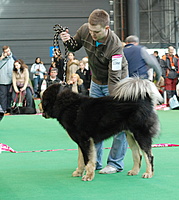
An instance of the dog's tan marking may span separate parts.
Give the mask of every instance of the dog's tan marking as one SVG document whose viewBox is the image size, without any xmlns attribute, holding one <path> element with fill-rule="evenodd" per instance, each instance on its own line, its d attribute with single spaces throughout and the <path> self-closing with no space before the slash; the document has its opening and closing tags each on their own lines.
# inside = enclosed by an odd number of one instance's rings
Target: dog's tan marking
<svg viewBox="0 0 179 200">
<path fill-rule="evenodd" d="M 83 175 L 85 167 L 84 160 L 80 147 L 78 147 L 78 168 L 73 172 L 72 176 L 74 177 L 78 177 Z"/>
<path fill-rule="evenodd" d="M 82 178 L 83 181 L 89 181 L 93 180 L 94 176 L 95 176 L 96 160 L 96 150 L 93 139 L 91 137 L 90 140 L 90 146 L 89 153 L 91 153 L 87 156 L 89 156 L 89 160 L 86 166 L 85 165 L 86 175 L 85 174 Z"/>
<path fill-rule="evenodd" d="M 146 172 L 141 176 L 144 178 L 152 178 L 153 175 L 152 166 L 147 154 L 143 151 L 142 152 L 146 162 Z"/>
<path fill-rule="evenodd" d="M 136 175 L 139 173 L 141 164 L 141 158 L 140 149 L 138 145 L 131 132 L 127 131 L 126 132 L 127 140 L 130 148 L 132 152 L 133 160 L 134 163 L 133 166 L 132 170 L 129 171 L 128 174 L 129 175 L 131 176 Z"/>
</svg>

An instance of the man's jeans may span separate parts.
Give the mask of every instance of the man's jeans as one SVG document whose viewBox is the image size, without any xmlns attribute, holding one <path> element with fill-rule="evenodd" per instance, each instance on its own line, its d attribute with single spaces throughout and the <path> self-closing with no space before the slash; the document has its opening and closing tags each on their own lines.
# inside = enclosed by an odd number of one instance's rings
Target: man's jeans
<svg viewBox="0 0 179 200">
<path fill-rule="evenodd" d="M 123 170 L 124 166 L 124 162 L 123 161 L 128 145 L 126 138 L 126 136 L 124 132 L 120 132 L 120 133 L 114 136 L 113 139 L 113 143 L 107 160 L 107 164 L 113 166 L 119 171 Z M 109 85 L 99 85 L 91 81 L 90 92 L 89 96 L 97 98 L 100 97 L 107 96 L 109 95 L 108 86 Z M 103 145 L 103 141 L 96 144 L 97 157 L 96 164 L 96 169 L 101 169 L 102 167 L 102 163 Z"/>
</svg>

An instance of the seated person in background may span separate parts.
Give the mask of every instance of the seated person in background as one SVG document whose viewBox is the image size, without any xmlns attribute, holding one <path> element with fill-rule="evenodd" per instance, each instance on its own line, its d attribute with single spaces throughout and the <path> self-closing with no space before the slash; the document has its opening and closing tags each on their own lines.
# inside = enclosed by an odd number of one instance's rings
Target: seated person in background
<svg viewBox="0 0 179 200">
<path fill-rule="evenodd" d="M 90 94 L 89 93 L 90 83 L 90 74 L 89 69 L 88 71 L 85 67 L 85 63 L 82 59 L 79 63 L 79 68 L 76 72 L 80 77 L 83 81 L 84 86 L 86 90 L 86 95 Z"/>
<path fill-rule="evenodd" d="M 58 73 L 58 69 L 56 68 L 51 68 L 50 74 L 51 75 L 46 78 L 48 79 L 44 79 L 41 86 L 41 90 L 40 97 L 42 97 L 43 92 L 51 85 L 56 83 L 60 83 L 63 81 L 61 80 L 57 77 Z"/>
<path fill-rule="evenodd" d="M 38 57 L 35 59 L 35 63 L 32 66 L 30 71 L 31 71 L 32 74 L 33 72 L 33 78 L 34 92 L 35 92 L 34 96 L 35 98 L 39 96 L 39 95 L 38 91 L 40 90 L 42 82 L 44 78 L 44 74 L 46 71 L 46 69 L 40 57 Z"/>
<path fill-rule="evenodd" d="M 72 85 L 72 91 L 76 93 L 83 94 L 81 95 L 86 95 L 86 91 L 84 85 L 83 86 L 83 81 L 78 74 L 74 73 L 73 73 L 70 78 L 70 79 L 67 83 Z"/>
<path fill-rule="evenodd" d="M 32 99 L 33 90 L 29 83 L 29 72 L 27 66 L 19 59 L 14 62 L 14 65 L 12 79 L 12 97 L 13 103 L 12 107 L 18 106 L 22 106 L 31 107 L 33 106 L 33 97 Z M 27 100 L 24 102 L 25 98 Z"/>
</svg>

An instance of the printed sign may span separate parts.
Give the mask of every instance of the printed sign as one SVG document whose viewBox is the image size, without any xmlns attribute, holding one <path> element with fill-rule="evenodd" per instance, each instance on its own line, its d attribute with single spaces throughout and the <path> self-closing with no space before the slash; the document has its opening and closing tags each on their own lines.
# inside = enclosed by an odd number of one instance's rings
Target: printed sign
<svg viewBox="0 0 179 200">
<path fill-rule="evenodd" d="M 52 57 L 54 56 L 54 46 L 50 46 L 49 49 L 49 56 Z M 56 48 L 58 48 L 57 46 Z"/>
<path fill-rule="evenodd" d="M 115 71 L 123 69 L 122 68 L 122 54 L 117 54 L 119 55 L 113 55 L 112 58 L 112 70 Z"/>
</svg>

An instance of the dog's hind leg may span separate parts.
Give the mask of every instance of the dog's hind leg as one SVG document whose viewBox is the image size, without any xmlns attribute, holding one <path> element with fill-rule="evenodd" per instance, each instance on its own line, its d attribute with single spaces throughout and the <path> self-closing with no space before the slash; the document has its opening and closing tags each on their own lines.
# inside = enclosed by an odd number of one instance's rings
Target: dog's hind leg
<svg viewBox="0 0 179 200">
<path fill-rule="evenodd" d="M 128 175 L 133 176 L 133 175 L 137 175 L 139 173 L 141 165 L 141 161 L 142 157 L 140 153 L 140 149 L 137 142 L 136 141 L 133 136 L 131 132 L 130 131 L 126 131 L 127 140 L 130 148 L 132 152 L 133 159 L 134 165 L 133 163 L 133 167 L 129 172 L 128 170 Z"/>
<path fill-rule="evenodd" d="M 146 163 L 146 172 L 141 176 L 144 178 L 152 178 L 152 177 L 154 174 L 153 164 L 153 160 L 154 158 L 152 154 L 151 149 L 149 149 L 151 150 L 146 152 L 142 150 L 142 152 L 144 156 Z"/>
<path fill-rule="evenodd" d="M 91 137 L 89 141 L 90 143 L 88 154 L 87 157 L 88 155 L 88 162 L 87 162 L 85 167 L 86 173 L 82 178 L 83 181 L 89 181 L 93 180 L 94 176 L 95 176 L 96 160 L 96 150 L 93 139 Z"/>
<path fill-rule="evenodd" d="M 83 155 L 79 146 L 78 147 L 78 168 L 73 172 L 72 176 L 74 177 L 78 177 L 83 175 L 85 167 Z"/>
</svg>

